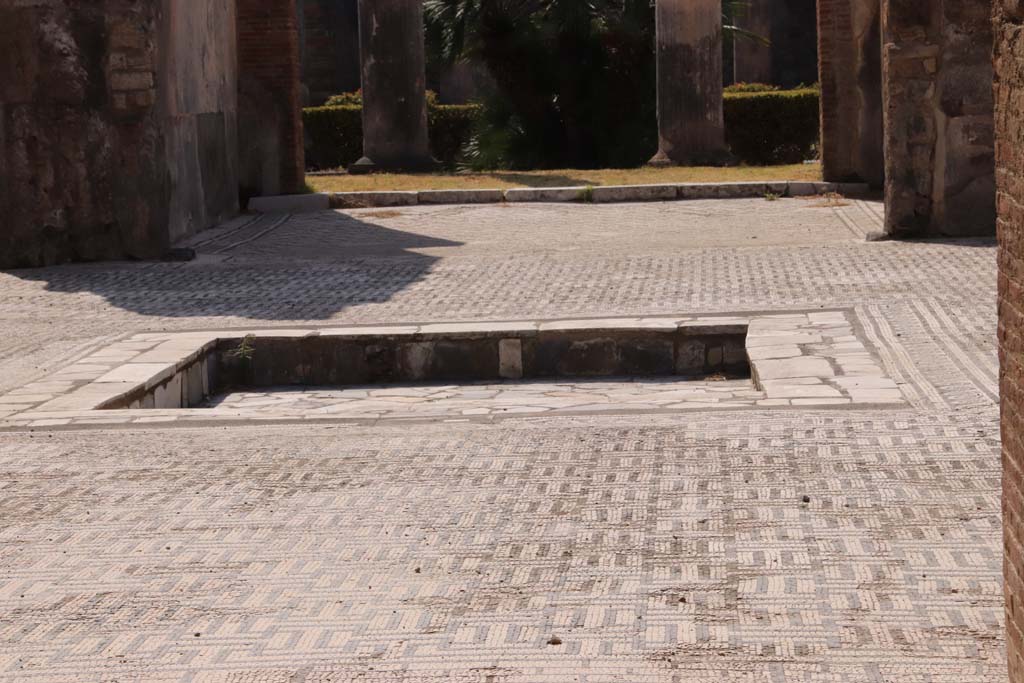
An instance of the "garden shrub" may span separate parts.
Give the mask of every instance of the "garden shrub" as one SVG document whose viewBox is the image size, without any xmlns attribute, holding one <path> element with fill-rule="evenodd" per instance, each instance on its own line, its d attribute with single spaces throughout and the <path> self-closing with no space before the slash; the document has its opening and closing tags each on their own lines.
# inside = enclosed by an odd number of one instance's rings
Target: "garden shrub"
<svg viewBox="0 0 1024 683">
<path fill-rule="evenodd" d="M 349 105 L 362 106 L 362 89 L 356 91 L 343 93 L 331 96 L 325 103 L 324 106 L 345 106 Z M 425 97 L 428 107 L 438 106 L 440 102 L 438 94 L 432 90 L 425 91 Z"/>
<path fill-rule="evenodd" d="M 465 145 L 472 133 L 475 122 L 479 116 L 481 109 L 480 105 L 471 104 L 467 105 L 441 105 L 433 106 L 428 109 L 428 123 L 430 144 L 434 157 L 448 169 L 454 169 L 458 164 Z"/>
<path fill-rule="evenodd" d="M 306 152 L 306 164 L 309 169 L 328 169 L 346 166 L 358 160 L 362 155 L 362 106 L 344 105 L 318 107 L 305 109 L 303 113 L 304 132 L 307 141 Z"/>
<path fill-rule="evenodd" d="M 340 106 L 327 106 L 304 109 L 303 118 L 307 143 L 306 155 L 308 167 L 312 169 L 329 169 L 347 166 L 362 157 L 362 106 L 349 104 Z M 433 105 L 428 107 L 428 121 L 430 142 L 433 155 L 448 169 L 455 169 L 463 147 L 470 136 L 474 122 L 480 111 L 479 105 Z"/>
<path fill-rule="evenodd" d="M 327 99 L 323 106 L 329 107 L 344 106 L 362 106 L 362 91 L 358 90 L 353 92 L 348 92 L 334 95 Z"/>
<path fill-rule="evenodd" d="M 814 156 L 819 134 L 819 92 L 812 88 L 786 91 L 735 92 L 725 94 L 724 107 L 727 141 L 739 162 L 755 165 L 798 163 Z M 310 168 L 321 169 L 345 167 L 362 156 L 362 134 L 361 105 L 348 104 L 305 109 L 304 122 L 308 142 L 307 161 Z M 432 105 L 427 109 L 432 153 L 448 169 L 457 168 L 467 144 L 473 136 L 474 124 L 481 115 L 481 105 Z"/>
<path fill-rule="evenodd" d="M 751 93 L 776 92 L 782 90 L 779 86 L 761 83 L 735 83 L 724 87 L 724 94 L 739 93 Z"/>
<path fill-rule="evenodd" d="M 813 157 L 819 136 L 819 110 L 820 92 L 810 88 L 798 90 L 726 94 L 724 104 L 726 139 L 735 157 L 741 162 L 754 165 L 797 163 Z"/>
</svg>

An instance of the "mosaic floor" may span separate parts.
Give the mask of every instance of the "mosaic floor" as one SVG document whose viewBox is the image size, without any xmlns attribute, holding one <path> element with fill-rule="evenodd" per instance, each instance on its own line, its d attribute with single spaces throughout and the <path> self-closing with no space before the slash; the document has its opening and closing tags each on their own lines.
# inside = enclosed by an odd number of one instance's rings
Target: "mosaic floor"
<svg viewBox="0 0 1024 683">
<path fill-rule="evenodd" d="M 239 220 L 196 239 L 199 257 L 191 263 L 94 264 L 0 274 L 0 394 L 23 397 L 7 404 L 0 440 L 0 681 L 8 682 L 393 683 L 712 683 L 1001 683 L 1006 678 L 1002 602 L 994 244 L 987 241 L 868 243 L 862 237 L 878 227 L 879 205 L 864 201 L 825 207 L 801 200 L 734 200 L 613 206 L 421 207 Z M 262 421 L 259 411 L 308 411 L 376 401 L 400 411 L 464 400 L 495 410 L 499 399 L 528 407 L 547 393 L 525 385 L 365 389 L 227 395 L 223 400 L 253 415 L 243 423 L 137 423 L 114 416 L 110 422 L 47 424 L 15 417 L 60 395 L 90 378 L 69 369 L 139 334 L 165 335 L 199 331 L 611 316 L 780 314 L 840 310 L 882 374 L 898 387 L 901 404 L 753 406 L 662 412 L 659 381 L 573 383 L 561 400 L 642 398 L 644 409 L 555 415 L 528 413 L 479 422 L 461 414 L 363 422 Z M 739 396 L 750 389 L 709 381 L 692 394 Z M 835 382 L 846 369 L 829 365 Z"/>
</svg>

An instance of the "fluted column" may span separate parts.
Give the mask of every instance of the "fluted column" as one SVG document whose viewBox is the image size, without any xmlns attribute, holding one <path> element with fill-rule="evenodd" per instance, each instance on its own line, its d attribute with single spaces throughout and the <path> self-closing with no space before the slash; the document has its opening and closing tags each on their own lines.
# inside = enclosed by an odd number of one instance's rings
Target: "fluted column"
<svg viewBox="0 0 1024 683">
<path fill-rule="evenodd" d="M 656 11 L 657 55 L 657 103 L 659 130 L 659 150 L 650 163 L 656 165 L 716 164 L 725 162 L 729 159 L 724 136 L 723 109 L 722 22 L 722 0 L 657 0 Z"/>
<path fill-rule="evenodd" d="M 431 170 L 437 166 L 430 153 L 427 126 L 427 108 L 425 94 L 425 59 L 423 9 L 421 0 L 359 0 L 359 25 L 363 106 L 363 158 L 349 168 L 349 173 L 366 173 L 376 171 L 418 171 Z"/>
</svg>

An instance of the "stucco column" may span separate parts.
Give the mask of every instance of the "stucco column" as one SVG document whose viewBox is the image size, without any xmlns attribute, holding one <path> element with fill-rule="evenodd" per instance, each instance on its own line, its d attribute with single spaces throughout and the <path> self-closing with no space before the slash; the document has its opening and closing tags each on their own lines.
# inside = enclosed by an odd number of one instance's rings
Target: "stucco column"
<svg viewBox="0 0 1024 683">
<path fill-rule="evenodd" d="M 349 168 L 349 173 L 367 173 L 375 171 L 423 171 L 435 169 L 438 163 L 430 155 L 427 124 L 424 30 L 422 0 L 359 0 L 359 25 L 363 103 L 363 158 Z"/>
<path fill-rule="evenodd" d="M 747 37 L 737 36 L 734 39 L 734 80 L 738 83 L 759 83 L 772 84 L 773 78 L 772 45 Z M 745 30 L 767 40 L 771 40 L 773 20 L 772 9 L 775 4 L 775 0 L 749 0 L 736 17 L 734 23 Z"/>
<path fill-rule="evenodd" d="M 657 56 L 657 103 L 659 130 L 659 150 L 650 163 L 655 165 L 713 164 L 724 163 L 730 159 L 725 145 L 723 115 L 722 14 L 722 0 L 657 0 L 656 10 Z"/>
</svg>

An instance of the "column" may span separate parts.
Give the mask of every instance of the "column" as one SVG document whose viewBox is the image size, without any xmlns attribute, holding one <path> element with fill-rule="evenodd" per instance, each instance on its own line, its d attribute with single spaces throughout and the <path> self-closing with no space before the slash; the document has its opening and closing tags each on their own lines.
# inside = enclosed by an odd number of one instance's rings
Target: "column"
<svg viewBox="0 0 1024 683">
<path fill-rule="evenodd" d="M 731 160 L 725 144 L 723 115 L 722 8 L 721 0 L 658 0 L 656 5 L 657 61 L 657 105 L 659 129 L 659 151 L 651 161 L 652 165 L 722 164 Z"/>
<path fill-rule="evenodd" d="M 427 108 L 425 94 L 425 54 L 422 0 L 359 0 L 360 49 L 362 69 L 363 115 L 363 158 L 348 168 L 350 173 L 368 173 L 376 171 L 428 171 L 439 166 L 430 154 L 427 125 Z"/>
</svg>

